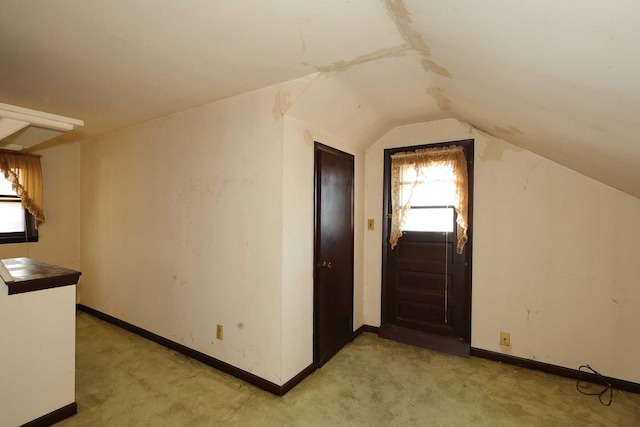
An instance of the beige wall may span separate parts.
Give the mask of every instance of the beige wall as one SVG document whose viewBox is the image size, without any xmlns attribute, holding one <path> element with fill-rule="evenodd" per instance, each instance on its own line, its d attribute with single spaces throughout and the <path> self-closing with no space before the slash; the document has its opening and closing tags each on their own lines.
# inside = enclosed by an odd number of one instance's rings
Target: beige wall
<svg viewBox="0 0 640 427">
<path fill-rule="evenodd" d="M 640 200 L 570 170 L 553 162 L 477 131 L 454 119 L 397 127 L 374 144 L 367 152 L 366 189 L 366 217 L 380 219 L 382 210 L 382 176 L 384 148 L 475 138 L 475 194 L 473 232 L 473 273 L 472 346 L 576 369 L 581 364 L 588 363 L 606 375 L 636 382 L 640 382 L 640 375 L 634 355 L 640 353 L 640 339 L 635 329 L 640 308 L 640 288 L 636 285 L 640 272 L 637 244 L 640 239 Z M 365 236 L 365 323 L 378 325 L 380 320 L 381 233 L 378 228 Z M 511 348 L 502 348 L 499 344 L 499 331 L 511 332 Z"/>
<path fill-rule="evenodd" d="M 283 162 L 283 223 L 282 314 L 283 318 L 282 349 L 282 369 L 284 381 L 290 379 L 313 362 L 313 302 L 314 182 L 314 142 L 316 141 L 354 155 L 355 159 L 354 254 L 354 329 L 363 324 L 363 304 L 364 223 L 363 219 L 364 201 L 364 152 L 358 149 L 354 143 L 320 130 L 317 125 L 286 115 L 284 119 Z"/>
<path fill-rule="evenodd" d="M 80 145 L 76 143 L 59 145 L 39 152 L 42 156 L 43 181 L 44 191 L 43 199 L 46 222 L 39 228 L 39 242 L 24 244 L 6 244 L 0 245 L 0 259 L 27 256 L 45 262 L 55 264 L 74 269 L 80 269 L 79 254 L 80 214 Z"/>
<path fill-rule="evenodd" d="M 84 277 L 78 291 L 82 303 L 243 369 L 277 384 L 281 383 L 282 153 L 282 119 L 274 113 L 278 98 L 278 88 L 267 88 L 138 125 L 82 144 L 81 262 Z M 216 340 L 216 324 L 224 325 L 224 340 Z"/>
</svg>

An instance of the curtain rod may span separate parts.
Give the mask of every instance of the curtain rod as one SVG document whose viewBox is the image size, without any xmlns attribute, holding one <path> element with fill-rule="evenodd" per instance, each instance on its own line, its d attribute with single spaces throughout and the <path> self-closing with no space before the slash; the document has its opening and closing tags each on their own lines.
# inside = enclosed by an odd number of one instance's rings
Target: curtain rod
<svg viewBox="0 0 640 427">
<path fill-rule="evenodd" d="M 42 158 L 42 155 L 38 154 L 33 154 L 28 152 L 14 151 L 15 150 L 0 149 L 0 154 L 20 155 L 27 156 Z"/>
<path fill-rule="evenodd" d="M 405 152 L 396 153 L 391 155 L 391 158 L 398 158 L 411 157 L 416 155 L 420 155 L 439 154 L 453 152 L 461 151 L 463 147 L 459 146 L 451 146 L 447 147 L 438 147 L 422 149 L 418 149 L 417 151 Z"/>
</svg>

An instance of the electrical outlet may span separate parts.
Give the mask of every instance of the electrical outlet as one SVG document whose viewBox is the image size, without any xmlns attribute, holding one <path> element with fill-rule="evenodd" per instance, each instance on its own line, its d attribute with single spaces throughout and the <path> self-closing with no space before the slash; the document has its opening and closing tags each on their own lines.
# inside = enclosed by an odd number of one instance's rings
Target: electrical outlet
<svg viewBox="0 0 640 427">
<path fill-rule="evenodd" d="M 372 219 L 368 219 L 368 230 L 374 230 L 374 220 Z"/>
<path fill-rule="evenodd" d="M 510 333 L 508 332 L 502 332 L 501 330 L 500 335 L 500 345 L 503 346 L 510 346 Z"/>
<path fill-rule="evenodd" d="M 219 324 L 217 325 L 216 334 L 216 338 L 219 340 L 223 340 L 223 326 Z"/>
</svg>

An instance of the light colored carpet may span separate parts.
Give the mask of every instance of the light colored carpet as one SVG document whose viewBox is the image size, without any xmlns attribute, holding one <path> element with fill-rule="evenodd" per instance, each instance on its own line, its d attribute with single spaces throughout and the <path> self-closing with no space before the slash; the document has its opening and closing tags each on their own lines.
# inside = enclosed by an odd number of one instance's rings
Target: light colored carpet
<svg viewBox="0 0 640 427">
<path fill-rule="evenodd" d="M 177 353 L 81 312 L 77 315 L 77 392 L 78 414 L 57 425 L 62 426 L 483 426 L 640 426 L 640 395 L 615 391 L 611 407 L 601 406 L 596 396 L 585 396 L 578 393 L 572 380 L 477 358 L 462 359 L 381 339 L 372 334 L 363 334 L 285 396 L 279 398 Z"/>
</svg>

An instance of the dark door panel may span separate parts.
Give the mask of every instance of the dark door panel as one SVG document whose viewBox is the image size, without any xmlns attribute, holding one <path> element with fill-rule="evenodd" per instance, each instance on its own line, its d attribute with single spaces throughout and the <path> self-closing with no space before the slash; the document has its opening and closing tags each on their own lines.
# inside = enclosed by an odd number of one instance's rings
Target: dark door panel
<svg viewBox="0 0 640 427">
<path fill-rule="evenodd" d="M 314 290 L 314 362 L 320 367 L 351 340 L 353 325 L 353 191 L 354 157 L 348 154 L 316 143 L 316 216 Z"/>
<path fill-rule="evenodd" d="M 464 311 L 464 299 L 455 299 L 458 293 L 464 293 L 464 255 L 459 255 L 453 250 L 454 232 L 445 237 L 442 233 L 418 232 L 407 232 L 399 240 L 395 249 L 388 254 L 388 274 L 387 281 L 391 288 L 389 294 L 390 298 L 388 302 L 395 305 L 394 316 L 391 323 L 401 326 L 436 334 L 450 336 L 456 338 L 465 338 L 456 336 L 458 329 L 454 327 L 457 311 Z"/>
<path fill-rule="evenodd" d="M 419 236 L 413 236 L 416 241 L 411 241 L 407 240 L 397 247 L 398 253 L 397 257 L 399 261 L 418 261 L 422 263 L 436 263 L 441 264 L 445 262 L 445 258 L 452 259 L 454 247 L 452 242 L 447 243 L 437 241 L 442 236 L 432 236 L 430 241 L 427 237 Z"/>
</svg>

